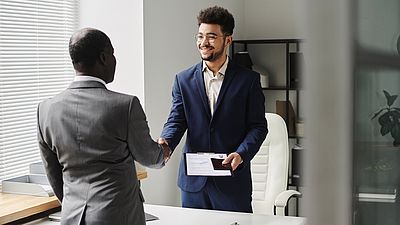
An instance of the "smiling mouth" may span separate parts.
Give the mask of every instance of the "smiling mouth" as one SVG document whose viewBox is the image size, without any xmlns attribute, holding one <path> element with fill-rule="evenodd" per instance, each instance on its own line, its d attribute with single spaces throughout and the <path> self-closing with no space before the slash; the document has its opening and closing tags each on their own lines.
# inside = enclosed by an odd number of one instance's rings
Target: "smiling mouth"
<svg viewBox="0 0 400 225">
<path fill-rule="evenodd" d="M 214 49 L 211 47 L 200 47 L 200 51 L 203 52 L 208 52 Z"/>
</svg>

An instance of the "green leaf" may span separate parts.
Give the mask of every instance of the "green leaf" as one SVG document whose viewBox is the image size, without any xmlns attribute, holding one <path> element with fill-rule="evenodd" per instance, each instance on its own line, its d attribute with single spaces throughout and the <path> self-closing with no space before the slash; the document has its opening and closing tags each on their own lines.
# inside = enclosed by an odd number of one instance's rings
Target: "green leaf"
<svg viewBox="0 0 400 225">
<path fill-rule="evenodd" d="M 382 136 L 383 136 L 390 132 L 392 128 L 393 124 L 392 123 L 391 114 L 390 112 L 386 112 L 378 118 L 378 121 L 381 126 L 380 132 Z"/>
<path fill-rule="evenodd" d="M 392 126 L 388 125 L 384 125 L 382 126 L 381 127 L 380 132 L 382 136 L 386 135 L 387 134 L 391 131 Z"/>
<path fill-rule="evenodd" d="M 392 117 L 394 122 L 399 122 L 400 118 L 400 111 L 391 110 L 390 113 L 390 114 Z"/>
<path fill-rule="evenodd" d="M 379 117 L 378 120 L 379 124 L 383 126 L 384 125 L 391 124 L 391 113 L 388 111 L 386 112 Z"/>
<path fill-rule="evenodd" d="M 385 96 L 387 100 L 387 104 L 389 107 L 393 104 L 396 99 L 397 99 L 398 95 L 390 95 L 387 91 L 383 90 Z"/>
</svg>

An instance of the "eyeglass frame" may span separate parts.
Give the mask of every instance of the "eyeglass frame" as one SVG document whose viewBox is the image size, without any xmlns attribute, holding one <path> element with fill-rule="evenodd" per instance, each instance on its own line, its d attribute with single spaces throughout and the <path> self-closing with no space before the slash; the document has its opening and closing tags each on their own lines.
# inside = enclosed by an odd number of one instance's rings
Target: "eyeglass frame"
<svg viewBox="0 0 400 225">
<path fill-rule="evenodd" d="M 197 42 L 201 42 L 205 39 L 204 38 L 206 39 L 208 43 L 214 43 L 217 38 L 222 37 L 224 38 L 231 35 L 225 34 L 223 35 L 209 34 L 204 35 L 199 33 L 197 34 L 195 34 L 194 37 L 196 41 Z M 202 38 L 199 38 L 199 36 L 202 36 Z"/>
</svg>

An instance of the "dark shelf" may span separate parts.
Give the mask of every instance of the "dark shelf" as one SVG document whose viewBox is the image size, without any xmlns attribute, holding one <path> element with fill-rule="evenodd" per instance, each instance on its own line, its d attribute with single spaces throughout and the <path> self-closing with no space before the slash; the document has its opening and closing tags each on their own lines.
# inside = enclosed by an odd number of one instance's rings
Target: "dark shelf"
<svg viewBox="0 0 400 225">
<path fill-rule="evenodd" d="M 265 39 L 261 40 L 236 40 L 232 41 L 235 43 L 248 44 L 278 44 L 295 43 L 301 43 L 302 41 L 302 39 Z"/>
<path fill-rule="evenodd" d="M 288 138 L 305 138 L 303 136 L 291 135 L 289 135 Z"/>
<path fill-rule="evenodd" d="M 293 88 L 281 86 L 270 86 L 272 87 L 262 88 L 264 90 L 293 90 L 293 91 L 297 90 L 297 88 Z"/>
</svg>

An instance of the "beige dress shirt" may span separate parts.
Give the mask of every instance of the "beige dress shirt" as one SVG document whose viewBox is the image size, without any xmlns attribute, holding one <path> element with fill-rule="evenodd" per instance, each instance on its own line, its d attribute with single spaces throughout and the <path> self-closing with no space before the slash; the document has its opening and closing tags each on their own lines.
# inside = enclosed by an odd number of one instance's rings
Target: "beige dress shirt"
<svg viewBox="0 0 400 225">
<path fill-rule="evenodd" d="M 213 115 L 218 97 L 223 81 L 228 63 L 229 59 L 229 57 L 227 57 L 224 63 L 220 69 L 219 70 L 217 74 L 213 74 L 213 73 L 207 66 L 204 60 L 203 63 L 203 74 L 206 92 L 208 99 L 211 112 L 211 115 Z"/>
</svg>

